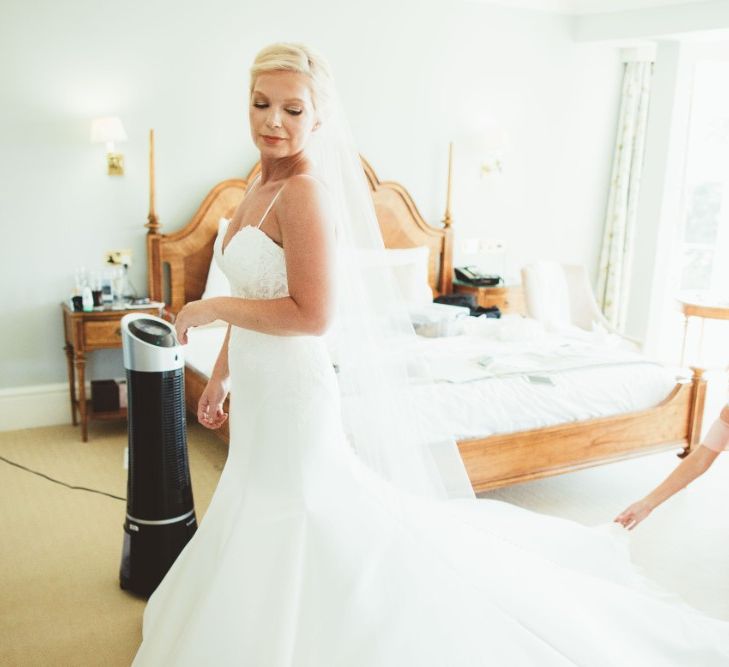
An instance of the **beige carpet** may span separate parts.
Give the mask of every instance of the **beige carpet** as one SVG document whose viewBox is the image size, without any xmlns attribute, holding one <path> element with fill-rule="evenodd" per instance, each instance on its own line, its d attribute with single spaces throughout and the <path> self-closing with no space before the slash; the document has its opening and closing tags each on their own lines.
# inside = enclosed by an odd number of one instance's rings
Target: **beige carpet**
<svg viewBox="0 0 729 667">
<path fill-rule="evenodd" d="M 119 571 L 126 504 L 122 501 L 82 490 L 71 490 L 0 461 L 0 529 L 3 535 L 0 550 L 0 580 L 2 584 L 0 614 L 0 666 L 129 666 L 141 639 L 141 619 L 145 601 L 119 588 Z M 126 494 L 126 472 L 123 468 L 123 455 L 126 444 L 126 425 L 121 422 L 95 422 L 90 425 L 90 441 L 82 444 L 77 427 L 59 426 L 0 433 L 0 455 L 68 483 L 102 490 L 125 498 Z M 196 511 L 199 523 L 209 503 L 228 451 L 224 444 L 196 424 L 190 428 L 189 447 Z"/>
<path fill-rule="evenodd" d="M 0 666 L 53 665 L 128 666 L 141 640 L 141 618 L 145 601 L 121 590 L 118 582 L 125 502 L 85 491 L 69 489 L 0 461 L 0 582 Z M 664 505 L 633 534 L 633 555 L 644 572 L 703 611 L 729 621 L 729 458 L 725 454 L 699 482 Z M 639 497 L 670 471 L 677 461 L 673 454 L 662 454 L 517 486 L 486 494 L 537 511 L 563 516 L 588 524 L 610 521 L 627 503 Z M 126 472 L 122 466 L 126 437 L 125 425 L 120 422 L 92 423 L 89 443 L 81 443 L 77 427 L 61 426 L 0 433 L 0 455 L 70 484 L 87 486 L 125 497 Z M 189 428 L 189 446 L 197 519 L 202 520 L 226 457 L 226 447 L 210 433 L 195 424 Z"/>
</svg>

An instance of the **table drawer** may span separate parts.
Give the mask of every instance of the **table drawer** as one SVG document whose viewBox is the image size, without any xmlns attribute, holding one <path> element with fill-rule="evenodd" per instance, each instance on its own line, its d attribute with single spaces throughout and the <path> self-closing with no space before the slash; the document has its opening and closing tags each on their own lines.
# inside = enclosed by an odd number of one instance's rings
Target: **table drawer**
<svg viewBox="0 0 729 667">
<path fill-rule="evenodd" d="M 479 293 L 477 295 L 477 305 L 483 307 L 491 307 L 496 306 L 503 312 L 507 310 L 509 305 L 509 301 L 506 295 L 499 295 Z"/>
<path fill-rule="evenodd" d="M 520 314 L 525 312 L 525 305 L 523 295 L 520 290 L 513 289 L 509 289 L 500 294 L 490 294 L 482 292 L 478 293 L 478 305 L 484 307 L 498 306 L 502 313 L 518 313 Z"/>
<path fill-rule="evenodd" d="M 459 284 L 454 284 L 453 293 L 460 293 L 471 294 L 475 296 L 477 301 L 477 305 L 484 307 L 490 307 L 497 306 L 503 314 L 509 313 L 526 314 L 526 308 L 524 296 L 521 286 L 494 287 L 481 287 Z"/>
<path fill-rule="evenodd" d="M 84 344 L 85 349 L 121 347 L 122 343 L 121 334 L 121 324 L 118 318 L 113 320 L 104 320 L 94 321 L 88 320 L 83 322 Z"/>
</svg>

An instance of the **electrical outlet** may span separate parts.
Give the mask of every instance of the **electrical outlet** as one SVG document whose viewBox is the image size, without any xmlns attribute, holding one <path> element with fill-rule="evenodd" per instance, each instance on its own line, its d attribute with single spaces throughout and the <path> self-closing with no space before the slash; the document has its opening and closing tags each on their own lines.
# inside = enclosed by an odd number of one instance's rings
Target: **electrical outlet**
<svg viewBox="0 0 729 667">
<path fill-rule="evenodd" d="M 131 264 L 132 251 L 129 249 L 124 250 L 119 250 L 107 251 L 105 255 L 105 261 L 107 264 L 118 265 L 123 265 L 130 266 Z"/>
<path fill-rule="evenodd" d="M 479 250 L 482 252 L 494 253 L 499 252 L 503 252 L 505 249 L 505 245 L 504 241 L 500 240 L 491 239 L 489 240 L 481 240 L 479 244 Z"/>
</svg>

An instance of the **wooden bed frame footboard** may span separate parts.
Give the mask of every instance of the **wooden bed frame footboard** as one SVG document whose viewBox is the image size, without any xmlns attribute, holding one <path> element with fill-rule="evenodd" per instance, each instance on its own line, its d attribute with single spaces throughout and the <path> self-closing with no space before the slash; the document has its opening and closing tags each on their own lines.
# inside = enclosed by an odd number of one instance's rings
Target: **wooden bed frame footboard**
<svg viewBox="0 0 729 667">
<path fill-rule="evenodd" d="M 706 385 L 702 369 L 693 368 L 693 378 L 679 381 L 668 397 L 657 406 L 646 410 L 532 430 L 458 441 L 458 447 L 471 483 L 476 493 L 661 451 L 680 448 L 679 457 L 684 458 L 700 440 Z M 185 374 L 187 407 L 192 416 L 196 414 L 198 400 L 207 383 L 205 376 L 187 366 Z M 214 433 L 227 444 L 229 440 L 228 422 Z M 227 398 L 224 410 L 230 410 Z"/>
<path fill-rule="evenodd" d="M 699 442 L 706 389 L 703 370 L 694 367 L 692 378 L 679 380 L 670 395 L 656 407 L 641 411 L 527 431 L 459 441 L 458 446 L 474 490 L 479 492 L 673 448 L 680 448 L 679 456 L 684 456 Z M 188 224 L 172 234 L 160 234 L 160 226 L 152 212 L 147 227 L 149 297 L 167 304 L 166 313 L 171 319 L 186 302 L 200 298 L 204 290 L 220 217 L 230 217 L 244 196 L 247 184 L 261 169 L 257 163 L 245 179 L 232 179 L 221 182 L 212 189 Z M 424 245 L 430 247 L 429 281 L 434 295 L 450 293 L 452 277 L 452 231 L 448 214 L 443 228 L 432 227 L 423 219 L 408 192 L 398 183 L 379 180 L 371 166 L 362 158 L 363 168 L 370 186 L 385 245 L 389 248 L 404 248 Z M 187 366 L 185 374 L 187 408 L 193 416 L 208 378 Z M 227 421 L 215 434 L 228 443 L 229 433 Z"/>
<path fill-rule="evenodd" d="M 535 430 L 491 436 L 486 438 L 458 441 L 458 447 L 475 491 L 480 492 L 509 485 L 573 471 L 596 465 L 635 457 L 645 454 L 681 447 L 679 457 L 684 458 L 700 440 L 706 388 L 702 369 L 692 368 L 693 378 L 680 381 L 668 397 L 655 408 L 585 421 L 569 423 Z"/>
</svg>

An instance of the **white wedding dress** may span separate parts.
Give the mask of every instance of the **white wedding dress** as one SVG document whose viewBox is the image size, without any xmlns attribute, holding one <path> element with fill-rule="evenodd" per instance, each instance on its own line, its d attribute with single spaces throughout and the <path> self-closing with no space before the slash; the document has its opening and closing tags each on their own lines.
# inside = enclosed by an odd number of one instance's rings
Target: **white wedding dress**
<svg viewBox="0 0 729 667">
<path fill-rule="evenodd" d="M 144 613 L 143 640 L 133 663 L 136 667 L 206 666 L 269 667 L 449 667 L 574 665 L 636 667 L 729 665 L 729 623 L 706 617 L 683 603 L 653 590 L 628 562 L 627 545 L 605 529 L 593 529 L 486 499 L 433 502 L 404 494 L 369 470 L 353 453 L 342 430 L 338 382 L 322 337 L 276 336 L 233 327 L 229 345 L 231 391 L 229 455 L 214 495 L 200 526 L 149 600 Z M 246 226 L 233 237 L 223 252 L 221 232 L 215 243 L 215 258 L 229 279 L 234 296 L 262 299 L 288 295 L 284 251 L 260 227 Z M 401 512 L 392 512 L 391 493 L 401 497 Z"/>
</svg>

